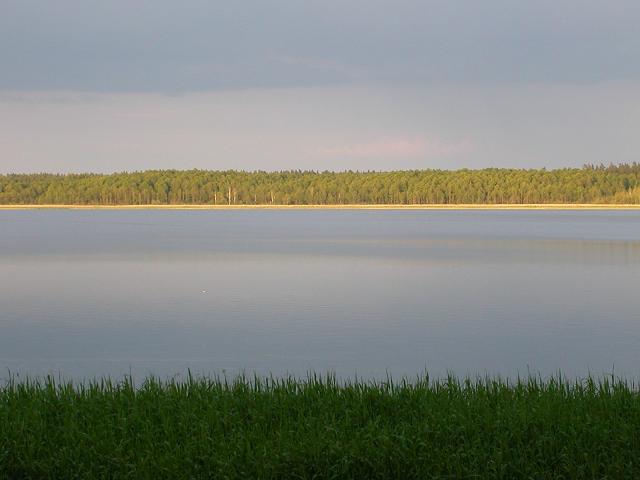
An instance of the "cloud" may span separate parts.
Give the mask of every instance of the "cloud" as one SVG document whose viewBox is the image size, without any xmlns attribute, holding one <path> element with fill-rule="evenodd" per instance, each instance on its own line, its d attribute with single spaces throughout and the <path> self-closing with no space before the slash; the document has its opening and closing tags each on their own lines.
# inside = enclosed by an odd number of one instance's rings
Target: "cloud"
<svg viewBox="0 0 640 480">
<path fill-rule="evenodd" d="M 330 72 L 340 76 L 342 79 L 367 80 L 368 72 L 364 69 L 346 64 L 334 58 L 302 57 L 292 56 L 284 54 L 279 54 L 271 53 L 268 58 L 273 62 L 285 65 L 297 67 L 314 71 L 319 71 Z"/>
<path fill-rule="evenodd" d="M 507 167 L 518 168 L 579 166 L 584 163 L 637 162 L 640 143 L 636 125 L 640 124 L 640 84 L 609 84 L 605 85 L 482 87 L 365 88 L 350 87 L 236 90 L 170 96 L 152 93 L 20 92 L 0 94 L 0 173 L 51 171 L 109 171 L 178 168 L 270 170 L 308 169 L 315 170 L 389 170 L 394 169 Z"/>
<path fill-rule="evenodd" d="M 434 158 L 467 153 L 472 149 L 469 141 L 465 140 L 460 142 L 450 143 L 422 138 L 400 137 L 392 137 L 374 141 L 317 148 L 312 152 L 316 155 L 327 157 L 377 158 L 382 157 L 419 157 Z"/>
<path fill-rule="evenodd" d="M 539 0 L 535 1 L 479 0 L 264 0 L 259 2 L 188 0 L 180 3 L 173 0 L 111 0 L 107 2 L 80 0 L 3 0 L 0 4 L 0 90 L 68 90 L 110 92 L 186 92 L 249 88 L 280 88 L 349 85 L 358 82 L 380 85 L 431 84 L 509 84 L 542 83 L 589 84 L 640 80 L 640 37 L 636 31 L 640 20 L 640 3 L 636 0 Z"/>
</svg>

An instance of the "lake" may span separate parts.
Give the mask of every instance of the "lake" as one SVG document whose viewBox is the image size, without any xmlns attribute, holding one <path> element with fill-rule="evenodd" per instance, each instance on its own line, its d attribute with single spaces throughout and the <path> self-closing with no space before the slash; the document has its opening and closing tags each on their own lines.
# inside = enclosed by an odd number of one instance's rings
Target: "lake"
<svg viewBox="0 0 640 480">
<path fill-rule="evenodd" d="M 248 210 L 236 211 L 28 210 L 0 212 L 0 379 L 12 374 L 36 376 L 52 373 L 66 378 L 85 379 L 100 376 L 184 376 L 189 369 L 195 374 L 235 374 L 239 372 L 280 375 L 330 371 L 341 377 L 379 378 L 454 373 L 458 375 L 551 375 L 561 371 L 571 377 L 614 373 L 629 378 L 640 378 L 640 211 L 468 211 Z"/>
</svg>

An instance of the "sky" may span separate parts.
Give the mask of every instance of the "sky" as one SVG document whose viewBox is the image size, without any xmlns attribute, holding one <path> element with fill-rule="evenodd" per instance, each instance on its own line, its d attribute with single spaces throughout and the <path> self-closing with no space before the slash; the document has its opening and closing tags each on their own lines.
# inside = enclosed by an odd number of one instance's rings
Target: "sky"
<svg viewBox="0 0 640 480">
<path fill-rule="evenodd" d="M 555 168 L 600 163 L 640 161 L 640 28 L 640 3 L 636 0 L 339 0 L 170 1 L 120 0 L 0 0 L 0 172 L 107 172 L 156 168 L 274 170 L 388 170 L 414 168 Z"/>
</svg>

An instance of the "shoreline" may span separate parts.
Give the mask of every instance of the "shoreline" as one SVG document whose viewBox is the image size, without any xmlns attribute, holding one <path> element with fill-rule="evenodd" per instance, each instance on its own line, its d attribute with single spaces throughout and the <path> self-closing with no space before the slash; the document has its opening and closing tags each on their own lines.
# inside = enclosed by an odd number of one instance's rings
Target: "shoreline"
<svg viewBox="0 0 640 480">
<path fill-rule="evenodd" d="M 15 205 L 0 205 L 0 210 L 52 210 L 56 209 L 65 210 L 640 210 L 640 204 L 431 204 L 409 205 L 375 204 L 316 205 L 232 205 L 184 204 L 168 205 L 164 204 L 148 205 L 80 205 L 68 204 L 64 205 L 46 204 L 17 204 Z"/>
</svg>

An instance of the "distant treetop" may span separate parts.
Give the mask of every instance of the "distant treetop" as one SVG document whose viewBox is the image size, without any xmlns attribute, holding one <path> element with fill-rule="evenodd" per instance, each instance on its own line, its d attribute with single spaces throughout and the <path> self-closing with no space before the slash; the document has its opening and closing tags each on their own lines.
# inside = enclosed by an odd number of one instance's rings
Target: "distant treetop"
<svg viewBox="0 0 640 480">
<path fill-rule="evenodd" d="M 640 163 L 585 165 L 581 168 L 568 168 L 555 170 L 490 168 L 478 170 L 416 170 L 381 172 L 318 172 L 314 171 L 248 172 L 244 171 L 164 170 L 108 174 L 14 174 L 0 175 L 0 204 L 138 205 L 187 204 L 238 205 L 267 205 L 414 204 L 470 204 L 599 203 L 640 204 Z"/>
</svg>

